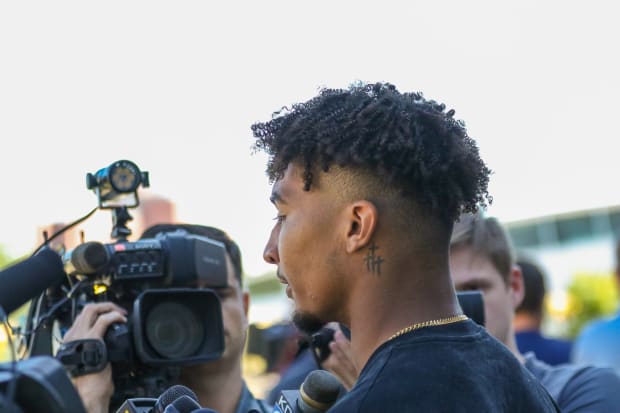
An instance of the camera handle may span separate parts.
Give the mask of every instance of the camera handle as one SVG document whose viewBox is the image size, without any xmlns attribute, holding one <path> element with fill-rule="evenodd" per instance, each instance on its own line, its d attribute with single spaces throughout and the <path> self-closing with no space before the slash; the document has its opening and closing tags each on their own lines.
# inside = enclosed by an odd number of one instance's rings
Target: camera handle
<svg viewBox="0 0 620 413">
<path fill-rule="evenodd" d="M 121 207 L 113 207 L 113 214 L 112 218 L 113 222 L 113 227 L 111 237 L 120 241 L 126 241 L 127 237 L 131 235 L 131 230 L 127 226 L 127 222 L 132 220 L 133 218 L 130 214 L 126 205 Z"/>
<path fill-rule="evenodd" d="M 108 360 L 108 353 L 103 340 L 95 339 L 83 339 L 63 343 L 56 355 L 56 359 L 60 361 L 71 376 L 76 377 L 87 374 L 98 372 L 103 370 L 107 364 Z"/>
</svg>

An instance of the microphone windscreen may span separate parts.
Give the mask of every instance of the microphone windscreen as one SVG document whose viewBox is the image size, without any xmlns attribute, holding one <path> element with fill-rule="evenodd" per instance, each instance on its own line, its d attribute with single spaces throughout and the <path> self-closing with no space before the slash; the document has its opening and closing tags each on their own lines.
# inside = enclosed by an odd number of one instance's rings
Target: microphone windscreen
<svg viewBox="0 0 620 413">
<path fill-rule="evenodd" d="M 308 405 L 320 411 L 326 411 L 337 399 L 342 389 L 342 385 L 338 379 L 332 374 L 324 370 L 313 370 L 306 378 L 302 384 L 300 390 L 301 399 Z"/>
<path fill-rule="evenodd" d="M 108 253 L 105 247 L 102 243 L 94 241 L 81 244 L 75 248 L 71 254 L 71 263 L 77 273 L 85 275 L 95 274 L 98 270 L 108 263 L 109 259 Z"/>
<path fill-rule="evenodd" d="M 186 396 L 196 402 L 198 402 L 198 399 L 196 395 L 192 390 L 185 386 L 181 385 L 174 385 L 169 388 L 162 393 L 159 397 L 155 406 L 153 409 L 154 413 L 163 413 L 166 407 L 171 404 L 176 400 L 182 397 L 182 396 Z"/>
<path fill-rule="evenodd" d="M 0 305 L 4 310 L 8 314 L 47 289 L 60 283 L 66 276 L 64 270 L 62 260 L 59 254 L 49 248 L 44 248 L 32 256 L 0 272 Z"/>
<path fill-rule="evenodd" d="M 193 412 L 202 407 L 193 399 L 187 395 L 183 395 L 175 400 L 170 404 L 169 404 L 164 413 L 168 412 L 169 408 L 173 412 L 184 413 L 188 413 Z"/>
</svg>

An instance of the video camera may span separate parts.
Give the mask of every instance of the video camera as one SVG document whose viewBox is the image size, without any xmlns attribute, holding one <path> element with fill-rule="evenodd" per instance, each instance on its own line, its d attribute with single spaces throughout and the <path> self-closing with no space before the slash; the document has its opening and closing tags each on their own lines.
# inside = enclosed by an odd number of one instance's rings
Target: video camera
<svg viewBox="0 0 620 413">
<path fill-rule="evenodd" d="M 31 333 L 27 337 L 27 355 L 54 355 L 74 377 L 102 370 L 109 360 L 112 364 L 115 391 L 110 407 L 117 407 L 127 398 L 155 397 L 178 380 L 180 366 L 205 362 L 219 358 L 224 350 L 224 339 L 220 301 L 213 288 L 227 287 L 226 249 L 223 243 L 180 230 L 133 242 L 126 239 L 132 233 L 126 225 L 132 218 L 127 209 L 139 206 L 138 187 L 149 185 L 148 173 L 142 172 L 132 161 L 120 160 L 92 174 L 87 174 L 87 188 L 93 190 L 98 197 L 99 209 L 111 209 L 113 213 L 112 243 L 86 242 L 63 254 L 64 270 L 67 276 L 64 283 L 48 290 L 32 305 L 28 319 Z M 87 303 L 111 301 L 126 309 L 128 314 L 128 324 L 114 324 L 108 329 L 103 340 L 79 340 L 63 344 L 53 349 L 54 339 L 70 328 L 79 312 Z"/>
</svg>

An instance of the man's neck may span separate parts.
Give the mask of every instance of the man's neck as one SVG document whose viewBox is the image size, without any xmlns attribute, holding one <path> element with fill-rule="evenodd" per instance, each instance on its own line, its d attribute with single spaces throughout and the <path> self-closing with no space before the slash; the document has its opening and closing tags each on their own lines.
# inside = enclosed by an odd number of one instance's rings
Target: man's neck
<svg viewBox="0 0 620 413">
<path fill-rule="evenodd" d="M 361 370 L 377 348 L 397 332 L 414 324 L 453 316 L 461 312 L 448 271 L 434 278 L 432 274 L 426 274 L 416 282 L 415 278 L 405 279 L 397 285 L 366 286 L 362 289 L 363 293 L 352 299 L 352 303 L 349 307 L 350 323 L 352 338 L 351 346 L 355 364 Z"/>
<path fill-rule="evenodd" d="M 512 325 L 511 325 L 508 332 L 507 336 L 505 340 L 500 340 L 513 354 L 521 363 L 525 363 L 525 359 L 519 350 L 516 342 L 516 338 L 514 329 Z"/>
<path fill-rule="evenodd" d="M 190 369 L 184 370 L 181 375 L 181 384 L 186 386 L 193 390 L 198 397 L 200 406 L 211 408 L 215 410 L 219 413 L 234 413 L 242 395 L 243 381 L 240 367 L 231 369 L 221 368 L 209 368 L 213 366 L 206 365 L 204 366 L 196 366 Z"/>
<path fill-rule="evenodd" d="M 513 321 L 514 331 L 518 333 L 524 331 L 540 331 L 541 325 L 541 319 L 534 316 L 526 313 L 516 313 Z"/>
</svg>

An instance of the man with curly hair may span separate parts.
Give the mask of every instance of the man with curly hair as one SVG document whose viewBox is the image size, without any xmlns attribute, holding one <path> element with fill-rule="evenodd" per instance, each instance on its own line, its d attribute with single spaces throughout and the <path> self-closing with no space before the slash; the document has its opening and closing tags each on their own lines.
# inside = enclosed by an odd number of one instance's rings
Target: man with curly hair
<svg viewBox="0 0 620 413">
<path fill-rule="evenodd" d="M 449 243 L 454 221 L 463 212 L 474 212 L 491 200 L 487 192 L 489 170 L 480 158 L 476 143 L 467 135 L 463 123 L 454 119 L 454 111 L 445 111 L 445 106 L 416 93 L 400 93 L 391 83 L 356 84 L 345 90 L 323 89 L 317 97 L 276 113 L 269 122 L 252 125 L 256 149 L 268 153 L 267 174 L 273 184 L 271 199 L 277 210 L 276 221 L 264 251 L 265 261 L 277 265 L 277 276 L 286 286 L 286 294 L 295 301 L 294 321 L 301 329 L 311 331 L 332 320 L 350 326 L 352 359 L 361 373 L 355 386 L 328 411 L 333 412 L 554 412 L 558 409 L 548 394 L 507 349 L 461 313 L 449 271 Z"/>
</svg>

